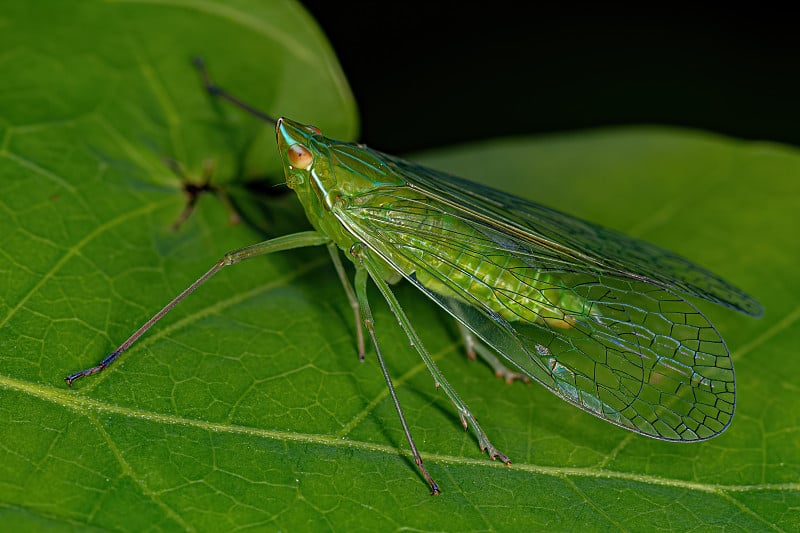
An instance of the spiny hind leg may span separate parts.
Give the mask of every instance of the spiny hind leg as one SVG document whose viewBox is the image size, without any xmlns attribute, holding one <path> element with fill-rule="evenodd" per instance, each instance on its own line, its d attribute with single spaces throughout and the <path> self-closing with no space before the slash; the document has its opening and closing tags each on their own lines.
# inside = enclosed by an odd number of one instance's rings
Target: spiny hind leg
<svg viewBox="0 0 800 533">
<path fill-rule="evenodd" d="M 465 346 L 467 357 L 471 360 L 476 360 L 478 355 L 487 363 L 491 366 L 496 376 L 503 379 L 510 384 L 518 380 L 526 383 L 530 383 L 530 379 L 527 375 L 517 372 L 511 370 L 503 364 L 501 360 L 494 354 L 492 350 L 483 344 L 471 331 L 458 321 L 456 321 L 460 330 Z"/>
<path fill-rule="evenodd" d="M 442 390 L 448 397 L 456 409 L 464 429 L 471 427 L 476 434 L 481 451 L 485 451 L 492 459 L 499 459 L 505 463 L 510 465 L 510 459 L 492 444 L 472 413 L 453 388 L 444 377 L 420 339 L 412 326 L 410 321 L 386 282 L 382 277 L 381 269 L 369 253 L 364 253 L 362 245 L 354 245 L 351 252 L 367 270 L 374 283 L 382 294 L 401 327 L 405 332 L 412 346 L 420 356 L 431 374 L 437 388 Z"/>
</svg>

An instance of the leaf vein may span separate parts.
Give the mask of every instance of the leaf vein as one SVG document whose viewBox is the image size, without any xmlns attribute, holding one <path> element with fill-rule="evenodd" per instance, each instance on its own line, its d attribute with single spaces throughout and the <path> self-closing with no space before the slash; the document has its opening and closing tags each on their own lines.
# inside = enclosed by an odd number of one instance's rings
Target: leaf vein
<svg viewBox="0 0 800 533">
<path fill-rule="evenodd" d="M 246 435 L 280 441 L 287 441 L 339 448 L 355 448 L 376 453 L 394 456 L 399 454 L 410 457 L 410 452 L 391 446 L 362 441 L 344 440 L 336 436 L 313 434 L 217 423 L 168 414 L 156 413 L 113 404 L 51 387 L 0 375 L 0 388 L 15 390 L 58 405 L 83 415 L 93 412 L 103 412 L 168 425 L 177 425 L 215 432 Z M 554 477 L 595 478 L 622 480 L 649 485 L 679 488 L 692 491 L 716 494 L 725 493 L 741 493 L 758 491 L 791 492 L 800 492 L 800 483 L 795 482 L 779 483 L 761 483 L 746 485 L 724 485 L 666 478 L 658 476 L 582 467 L 567 467 L 517 463 L 510 466 L 484 459 L 439 454 L 421 453 L 425 460 L 471 467 L 499 469 L 509 468 L 524 472 Z"/>
</svg>

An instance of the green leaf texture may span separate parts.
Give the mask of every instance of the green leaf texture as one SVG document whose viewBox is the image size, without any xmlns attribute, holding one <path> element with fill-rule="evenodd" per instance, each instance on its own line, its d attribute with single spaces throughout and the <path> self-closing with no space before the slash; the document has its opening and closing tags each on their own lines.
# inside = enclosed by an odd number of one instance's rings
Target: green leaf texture
<svg viewBox="0 0 800 533">
<path fill-rule="evenodd" d="M 355 105 L 331 52 L 309 17 L 293 3 L 275 2 L 10 2 L 0 18 L 0 422 L 0 523 L 15 530 L 325 530 L 358 531 L 614 530 L 793 531 L 800 525 L 800 444 L 797 346 L 800 335 L 797 221 L 800 204 L 800 153 L 789 147 L 732 141 L 698 132 L 649 128 L 616 129 L 546 138 L 504 140 L 421 155 L 414 159 L 647 239 L 695 260 L 752 293 L 767 309 L 760 320 L 699 302 L 729 344 L 737 370 L 738 405 L 733 424 L 721 437 L 699 444 L 663 443 L 621 430 L 568 405 L 537 385 L 505 384 L 481 363 L 466 361 L 454 324 L 411 286 L 398 284 L 398 297 L 442 369 L 497 446 L 514 461 L 510 468 L 486 458 L 433 381 L 376 292 L 371 292 L 379 338 L 418 446 L 444 494 L 433 499 L 416 470 L 372 351 L 359 363 L 351 311 L 324 248 L 286 252 L 226 269 L 176 308 L 108 370 L 66 387 L 63 376 L 96 363 L 228 250 L 308 226 L 293 198 L 253 198 L 241 186 L 256 179 L 280 183 L 272 128 L 207 97 L 190 65 L 191 56 L 202 55 L 220 83 L 261 108 L 315 124 L 335 138 L 356 138 Z M 186 205 L 184 182 L 200 182 L 210 174 L 250 219 L 231 226 L 229 209 L 213 194 L 202 194 L 193 212 L 177 231 L 170 228 Z"/>
</svg>

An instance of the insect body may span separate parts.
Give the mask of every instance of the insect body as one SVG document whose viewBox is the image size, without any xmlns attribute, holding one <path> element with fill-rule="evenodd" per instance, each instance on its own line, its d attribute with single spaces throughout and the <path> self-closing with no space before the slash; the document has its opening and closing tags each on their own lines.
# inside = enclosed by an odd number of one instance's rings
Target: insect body
<svg viewBox="0 0 800 533">
<path fill-rule="evenodd" d="M 505 358 L 507 362 L 571 402 L 618 425 L 664 440 L 702 440 L 718 434 L 728 425 L 734 410 L 734 376 L 729 354 L 717 331 L 693 305 L 676 294 L 680 290 L 756 314 L 761 310 L 754 300 L 709 272 L 660 248 L 519 199 L 361 147 L 331 140 L 302 125 L 283 119 L 278 124 L 278 146 L 289 166 L 287 181 L 299 196 L 313 224 L 345 251 L 358 242 L 374 267 L 369 273 L 387 280 L 402 274 Z M 306 150 L 304 169 L 294 165 L 294 151 Z"/>
<path fill-rule="evenodd" d="M 355 313 L 359 348 L 363 357 L 362 322 L 368 331 L 416 462 L 434 494 L 440 490 L 426 470 L 409 431 L 374 333 L 374 322 L 365 291 L 368 278 L 376 284 L 437 383 L 453 402 L 465 427 L 472 426 L 480 445 L 490 456 L 508 462 L 508 458 L 495 448 L 466 406 L 438 370 L 388 285 L 404 277 L 466 327 L 468 346 L 475 345 L 481 354 L 494 353 L 513 371 L 536 380 L 563 399 L 611 423 L 657 439 L 676 441 L 701 441 L 721 433 L 731 422 L 735 406 L 734 371 L 729 353 L 717 330 L 683 294 L 695 296 L 756 316 L 762 313 L 760 303 L 715 275 L 671 252 L 545 207 L 357 145 L 327 138 L 316 128 L 285 119 L 276 120 L 277 145 L 284 164 L 287 185 L 294 190 L 315 230 L 281 237 L 229 253 L 97 366 L 69 376 L 67 382 L 101 371 L 176 304 L 223 267 L 252 257 L 303 246 L 326 245 Z M 355 291 L 341 264 L 341 251 L 356 264 Z M 252 109 L 212 84 L 203 71 L 208 89 L 253 113 Z"/>
</svg>

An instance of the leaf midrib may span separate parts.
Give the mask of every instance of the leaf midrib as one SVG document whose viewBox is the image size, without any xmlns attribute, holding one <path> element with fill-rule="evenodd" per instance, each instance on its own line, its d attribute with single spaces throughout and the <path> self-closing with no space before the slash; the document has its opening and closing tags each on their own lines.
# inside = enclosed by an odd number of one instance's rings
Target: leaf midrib
<svg viewBox="0 0 800 533">
<path fill-rule="evenodd" d="M 14 390 L 64 407 L 86 417 L 98 411 L 161 424 L 189 427 L 217 433 L 239 434 L 254 437 L 332 447 L 354 449 L 393 456 L 402 455 L 410 457 L 410 452 L 392 446 L 326 435 L 250 427 L 236 424 L 224 424 L 143 410 L 112 404 L 69 391 L 0 375 L 0 388 Z M 800 491 L 800 483 L 768 483 L 749 485 L 723 485 L 715 483 L 702 483 L 656 476 L 594 468 L 545 466 L 527 463 L 515 463 L 509 467 L 499 462 L 459 456 L 426 453 L 422 454 L 425 460 L 471 467 L 496 469 L 509 468 L 524 472 L 562 478 L 575 477 L 612 479 L 717 494 L 733 492 L 772 491 Z"/>
</svg>

